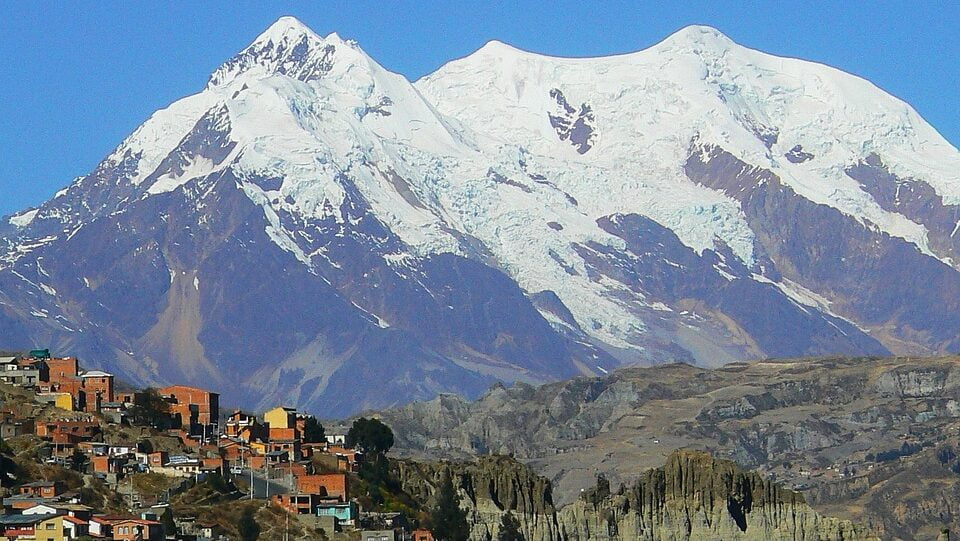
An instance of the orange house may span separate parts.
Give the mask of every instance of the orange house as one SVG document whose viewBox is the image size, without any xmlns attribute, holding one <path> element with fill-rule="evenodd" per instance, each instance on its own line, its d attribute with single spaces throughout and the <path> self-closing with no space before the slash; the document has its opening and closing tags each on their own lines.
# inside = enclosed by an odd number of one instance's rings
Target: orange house
<svg viewBox="0 0 960 541">
<path fill-rule="evenodd" d="M 347 475 L 340 473 L 332 473 L 328 474 L 322 474 L 308 475 L 297 477 L 297 491 L 306 494 L 316 494 L 330 498 L 337 498 L 341 501 L 346 501 L 350 499 Z"/>
<path fill-rule="evenodd" d="M 50 358 L 45 361 L 48 367 L 48 381 L 52 383 L 58 383 L 66 381 L 75 380 L 79 374 L 79 366 L 77 358 L 73 357 L 67 357 L 65 358 Z"/>
<path fill-rule="evenodd" d="M 423 529 L 417 529 L 412 532 L 412 541 L 434 541 L 433 533 L 429 530 Z"/>
<path fill-rule="evenodd" d="M 54 498 L 63 492 L 63 487 L 61 483 L 56 481 L 38 481 L 22 485 L 19 489 L 19 494 L 27 496 L 31 496 L 41 498 Z"/>
<path fill-rule="evenodd" d="M 175 385 L 162 388 L 157 391 L 170 402 L 170 412 L 175 415 L 179 415 L 183 428 L 193 435 L 202 435 L 206 426 L 219 424 L 219 394 L 198 388 L 180 385 Z"/>
<path fill-rule="evenodd" d="M 167 451 L 156 451 L 148 454 L 148 464 L 151 468 L 162 467 L 168 462 L 169 457 Z"/>
<path fill-rule="evenodd" d="M 69 419 L 65 419 L 49 421 L 43 421 L 37 420 L 35 423 L 35 431 L 36 435 L 42 438 L 51 438 L 56 434 L 69 434 L 81 438 L 91 438 L 100 432 L 99 423 L 92 418 L 75 420 Z"/>
<path fill-rule="evenodd" d="M 269 428 L 269 443 L 267 447 L 268 452 L 276 452 L 280 451 L 288 453 L 289 460 L 299 460 L 301 455 L 300 443 L 300 434 L 298 430 L 294 428 Z"/>
<path fill-rule="evenodd" d="M 321 497 L 314 494 L 284 494 L 271 496 L 271 500 L 285 510 L 293 514 L 306 515 L 315 514 L 316 508 L 321 504 Z"/>
<path fill-rule="evenodd" d="M 114 541 L 159 541 L 164 539 L 164 532 L 161 523 L 154 521 L 135 519 L 127 519 L 117 521 L 112 524 L 112 532 Z"/>
<path fill-rule="evenodd" d="M 221 458 L 201 458 L 202 468 L 205 470 L 218 470 L 218 472 L 222 474 L 224 471 L 224 460 Z"/>
<path fill-rule="evenodd" d="M 86 411 L 99 411 L 100 404 L 114 401 L 114 375 L 101 371 L 91 370 L 89 371 L 84 371 L 80 376 L 83 383 L 83 388 L 86 395 Z"/>
</svg>

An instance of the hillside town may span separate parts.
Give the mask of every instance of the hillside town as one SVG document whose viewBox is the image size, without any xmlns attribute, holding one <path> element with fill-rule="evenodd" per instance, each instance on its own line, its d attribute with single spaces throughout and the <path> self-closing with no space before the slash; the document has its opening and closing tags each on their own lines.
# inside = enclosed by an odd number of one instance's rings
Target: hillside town
<svg viewBox="0 0 960 541">
<path fill-rule="evenodd" d="M 222 502 L 240 516 L 235 519 L 240 538 L 256 539 L 249 530 L 260 528 L 251 517 L 254 511 L 272 516 L 277 537 L 326 539 L 338 537 L 368 541 L 433 541 L 429 530 L 416 528 L 418 521 L 413 512 L 391 511 L 380 500 L 363 468 L 377 471 L 393 441 L 391 430 L 377 420 L 360 419 L 348 430 L 328 433 L 316 418 L 280 405 L 257 415 L 239 410 L 221 411 L 218 392 L 180 385 L 138 390 L 122 390 L 111 373 L 84 369 L 75 357 L 55 357 L 46 349 L 27 353 L 0 357 L 0 390 L 4 391 L 0 422 L 0 451 L 17 443 L 20 453 L 32 452 L 38 465 L 33 480 L 24 483 L 13 470 L 24 466 L 3 460 L 1 540 L 35 540 L 54 541 L 80 539 L 154 540 L 167 539 L 199 540 L 234 538 L 224 531 L 222 520 L 183 509 L 218 509 L 210 503 Z"/>
</svg>

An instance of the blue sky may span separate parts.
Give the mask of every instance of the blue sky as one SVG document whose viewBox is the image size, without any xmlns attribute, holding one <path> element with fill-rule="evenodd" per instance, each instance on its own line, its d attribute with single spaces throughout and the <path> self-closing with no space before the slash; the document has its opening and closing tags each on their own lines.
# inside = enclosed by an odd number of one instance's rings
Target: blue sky
<svg viewBox="0 0 960 541">
<path fill-rule="evenodd" d="M 249 2 L 30 2 L 0 0 L 0 215 L 41 203 L 74 177 L 85 174 L 155 110 L 202 88 L 209 74 L 281 15 L 295 15 L 323 36 L 332 31 L 355 40 L 379 63 L 414 80 L 448 61 L 468 54 L 493 38 L 527 50 L 560 56 L 596 56 L 644 49 L 688 24 L 706 24 L 717 28 L 741 44 L 772 53 L 823 62 L 864 77 L 910 103 L 956 146 L 960 146 L 960 107 L 956 106 L 960 78 L 960 2 L 683 2 L 560 2 L 523 1 L 507 2 L 327 2 L 291 3 Z"/>
</svg>

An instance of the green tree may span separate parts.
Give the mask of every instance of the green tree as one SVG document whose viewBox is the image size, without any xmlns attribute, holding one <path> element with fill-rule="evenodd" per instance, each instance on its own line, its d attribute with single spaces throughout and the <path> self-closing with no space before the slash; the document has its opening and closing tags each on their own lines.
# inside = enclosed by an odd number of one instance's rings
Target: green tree
<svg viewBox="0 0 960 541">
<path fill-rule="evenodd" d="M 358 447 L 366 453 L 379 454 L 384 454 L 394 445 L 394 436 L 392 430 L 378 419 L 368 419 L 362 417 L 355 420 L 346 437 L 346 442 L 348 446 L 353 446 Z"/>
<path fill-rule="evenodd" d="M 520 529 L 520 524 L 513 514 L 508 510 L 501 518 L 499 531 L 497 535 L 497 541 L 525 541 L 524 535 Z"/>
<path fill-rule="evenodd" d="M 84 473 L 86 469 L 87 464 L 89 461 L 88 457 L 78 449 L 74 449 L 74 451 L 70 458 L 70 468 L 75 471 L 82 473 Z"/>
<path fill-rule="evenodd" d="M 454 488 L 449 472 L 445 472 L 437 492 L 437 503 L 431 514 L 430 519 L 433 534 L 438 541 L 466 541 L 469 536 L 469 527 L 466 517 L 466 511 L 460 508 L 458 495 Z"/>
<path fill-rule="evenodd" d="M 167 507 L 159 518 L 164 530 L 165 536 L 175 536 L 177 533 L 177 528 L 174 519 L 174 515 L 170 507 Z"/>
<path fill-rule="evenodd" d="M 319 443 L 325 441 L 326 437 L 324 428 L 314 416 L 310 416 L 305 419 L 303 434 L 303 441 L 307 443 Z"/>
<path fill-rule="evenodd" d="M 172 427 L 172 421 L 169 404 L 160 394 L 156 389 L 148 388 L 137 394 L 133 407 L 130 408 L 130 416 L 133 424 L 150 426 L 160 430 Z"/>
<path fill-rule="evenodd" d="M 260 528 L 254 517 L 253 511 L 250 507 L 244 508 L 244 510 L 237 525 L 239 537 L 243 541 L 256 541 L 260 534 Z"/>
</svg>

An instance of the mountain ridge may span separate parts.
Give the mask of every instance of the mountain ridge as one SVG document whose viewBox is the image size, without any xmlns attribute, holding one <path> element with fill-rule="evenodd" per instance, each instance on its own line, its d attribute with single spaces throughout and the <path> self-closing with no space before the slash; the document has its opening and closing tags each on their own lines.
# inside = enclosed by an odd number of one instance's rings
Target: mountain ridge
<svg viewBox="0 0 960 541">
<path fill-rule="evenodd" d="M 338 415 L 449 391 L 476 397 L 496 380 L 540 383 L 579 374 L 598 375 L 624 364 L 681 360 L 710 366 L 747 359 L 827 354 L 941 353 L 959 350 L 954 324 L 960 281 L 956 264 L 960 154 L 908 106 L 865 81 L 832 68 L 752 51 L 707 27 L 688 27 L 647 50 L 614 57 L 567 60 L 522 52 L 493 42 L 413 83 L 381 66 L 348 39 L 318 36 L 294 18 L 282 18 L 214 72 L 204 90 L 156 112 L 97 167 L 39 207 L 0 220 L 0 329 L 13 347 L 49 345 L 143 384 L 177 379 L 221 385 L 226 398 L 251 407 L 288 395 L 300 407 Z M 390 375 L 389 392 L 366 389 L 354 398 L 356 379 Z M 917 295 L 924 282 L 938 283 L 938 295 Z"/>
</svg>

